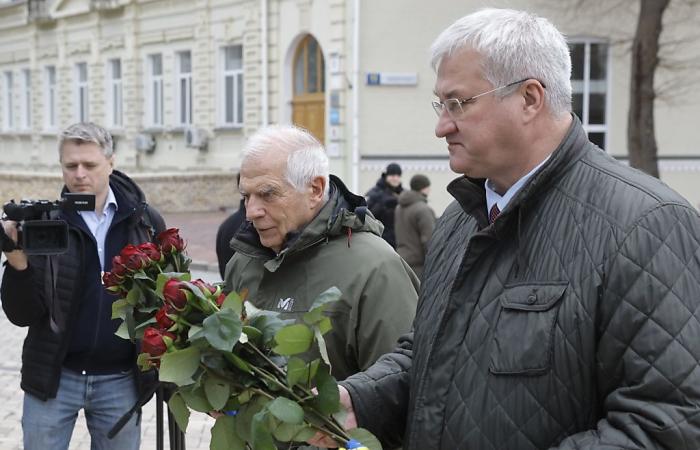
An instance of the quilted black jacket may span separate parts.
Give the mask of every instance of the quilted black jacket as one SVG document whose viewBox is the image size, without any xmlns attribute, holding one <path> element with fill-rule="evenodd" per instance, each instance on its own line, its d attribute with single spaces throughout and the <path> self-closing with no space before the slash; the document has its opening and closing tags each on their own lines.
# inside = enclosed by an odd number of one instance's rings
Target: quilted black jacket
<svg viewBox="0 0 700 450">
<path fill-rule="evenodd" d="M 116 329 L 108 307 L 95 312 L 94 304 L 101 302 L 113 302 L 118 298 L 107 293 L 101 285 L 101 271 L 94 242 L 88 230 L 75 226 L 76 221 L 81 221 L 75 212 L 63 213 L 58 217 L 66 219 L 69 224 L 69 244 L 67 253 L 55 256 L 35 255 L 29 256 L 29 269 L 17 272 L 7 265 L 2 282 L 2 306 L 9 320 L 16 325 L 29 327 L 22 354 L 22 389 L 42 400 L 55 397 L 59 385 L 61 368 L 66 362 L 66 356 L 72 340 L 80 330 L 80 320 L 102 321 L 100 326 L 93 326 L 90 332 L 112 333 L 111 329 Z M 128 243 L 138 244 L 150 240 L 165 227 L 162 217 L 153 209 L 146 205 L 144 194 L 134 182 L 121 172 L 114 170 L 110 177 L 110 185 L 119 203 L 119 209 L 114 219 L 107 238 L 107 257 L 112 252 L 117 252 Z M 95 348 L 90 350 L 107 361 L 114 354 L 105 355 L 104 349 Z M 145 377 L 138 377 L 137 382 L 141 384 L 150 382 L 148 372 Z M 107 266 L 111 266 L 111 257 L 105 260 Z M 99 341 L 95 336 L 93 344 Z M 147 388 L 139 385 L 140 390 Z"/>
<path fill-rule="evenodd" d="M 550 159 L 508 205 L 492 226 L 487 222 L 483 181 L 459 178 L 447 188 L 456 199 L 441 218 L 430 245 L 413 334 L 403 338 L 395 352 L 385 356 L 364 374 L 355 375 L 344 383 L 351 393 L 359 423 L 377 434 L 387 446 L 402 442 L 406 449 L 528 450 L 533 449 L 700 449 L 700 219 L 696 210 L 663 183 L 617 162 L 590 143 L 577 119 L 566 137 Z"/>
</svg>

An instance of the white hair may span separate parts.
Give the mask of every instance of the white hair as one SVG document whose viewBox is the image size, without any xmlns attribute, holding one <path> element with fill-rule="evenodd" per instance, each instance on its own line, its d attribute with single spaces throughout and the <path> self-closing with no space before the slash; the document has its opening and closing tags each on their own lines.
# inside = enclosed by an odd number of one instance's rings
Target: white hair
<svg viewBox="0 0 700 450">
<path fill-rule="evenodd" d="M 104 156 L 108 158 L 113 155 L 114 148 L 113 139 L 110 133 L 102 127 L 92 122 L 80 122 L 69 126 L 60 133 L 59 140 L 59 155 L 61 154 L 63 146 L 65 142 L 74 142 L 80 144 L 89 143 L 93 143 L 99 146 Z"/>
<path fill-rule="evenodd" d="M 297 191 L 303 192 L 313 179 L 320 176 L 324 178 L 325 184 L 324 199 L 328 199 L 329 189 L 329 159 L 321 143 L 305 129 L 291 125 L 269 125 L 260 129 L 249 138 L 242 152 L 242 163 L 251 158 L 262 159 L 271 152 L 287 152 L 287 162 L 284 176 Z"/>
<path fill-rule="evenodd" d="M 431 47 L 431 64 L 436 71 L 442 59 L 465 47 L 473 49 L 483 57 L 482 69 L 485 78 L 495 87 L 503 86 L 522 79 L 537 79 L 545 86 L 545 101 L 553 115 L 558 116 L 569 113 L 571 109 L 571 60 L 569 48 L 563 34 L 548 20 L 528 12 L 505 9 L 485 8 L 459 19 L 440 34 Z M 511 94 L 517 87 L 495 93 L 502 97 Z"/>
</svg>

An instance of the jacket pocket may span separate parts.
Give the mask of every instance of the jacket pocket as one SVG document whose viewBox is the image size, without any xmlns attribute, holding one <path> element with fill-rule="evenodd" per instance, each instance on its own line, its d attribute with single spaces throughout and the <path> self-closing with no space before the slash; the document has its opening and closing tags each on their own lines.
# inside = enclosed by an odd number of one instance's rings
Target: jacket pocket
<svg viewBox="0 0 700 450">
<path fill-rule="evenodd" d="M 489 372 L 500 375 L 541 375 L 550 369 L 553 346 L 554 327 L 559 307 L 568 283 L 564 282 L 548 283 L 544 282 L 507 286 L 500 298 L 500 310 L 495 327 Z"/>
</svg>

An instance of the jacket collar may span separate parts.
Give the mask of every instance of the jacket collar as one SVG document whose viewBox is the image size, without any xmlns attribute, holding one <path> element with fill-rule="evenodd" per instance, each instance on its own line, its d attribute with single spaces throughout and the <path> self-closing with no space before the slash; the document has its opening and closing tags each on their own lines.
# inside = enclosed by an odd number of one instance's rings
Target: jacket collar
<svg viewBox="0 0 700 450">
<path fill-rule="evenodd" d="M 508 216 L 528 203 L 532 202 L 548 189 L 567 172 L 571 169 L 573 165 L 583 157 L 592 147 L 578 118 L 572 114 L 573 119 L 567 133 L 548 161 L 538 170 L 514 197 L 499 217 Z M 454 180 L 448 185 L 447 190 L 457 201 L 465 212 L 474 217 L 482 229 L 488 225 L 488 219 L 486 214 L 484 180 L 463 176 Z M 506 220 L 499 220 L 501 224 Z"/>
</svg>

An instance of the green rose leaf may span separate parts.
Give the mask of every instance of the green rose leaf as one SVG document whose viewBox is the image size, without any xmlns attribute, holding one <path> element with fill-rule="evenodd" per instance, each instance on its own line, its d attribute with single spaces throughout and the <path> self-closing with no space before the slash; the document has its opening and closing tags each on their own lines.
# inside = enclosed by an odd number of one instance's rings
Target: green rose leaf
<svg viewBox="0 0 700 450">
<path fill-rule="evenodd" d="M 314 335 L 312 331 L 308 326 L 301 324 L 295 324 L 280 329 L 275 335 L 275 341 L 277 344 L 273 349 L 274 352 L 281 355 L 293 355 L 306 352 L 310 348 Z"/>
<path fill-rule="evenodd" d="M 224 415 L 217 418 L 215 424 L 211 430 L 211 435 L 210 450 L 245 450 L 246 448 L 245 443 L 237 434 L 234 427 L 236 418 Z"/>
<path fill-rule="evenodd" d="M 221 309 L 229 308 L 235 311 L 238 316 L 240 316 L 242 312 L 243 308 L 243 300 L 237 292 L 231 292 L 226 296 L 224 301 L 221 306 Z"/>
<path fill-rule="evenodd" d="M 323 333 L 319 327 L 314 325 L 313 327 L 314 333 L 319 350 L 321 356 L 326 365 L 332 367 L 330 362 L 325 340 L 323 337 Z"/>
<path fill-rule="evenodd" d="M 112 314 L 111 319 L 125 319 L 126 309 L 131 306 L 126 299 L 121 298 L 117 300 L 112 303 Z"/>
<path fill-rule="evenodd" d="M 118 328 L 115 333 L 115 335 L 123 339 L 128 340 L 130 339 L 127 322 L 123 321 Z"/>
<path fill-rule="evenodd" d="M 226 352 L 230 352 L 238 341 L 242 331 L 242 324 L 238 315 L 231 309 L 223 309 L 207 317 L 203 322 L 203 330 L 206 340 L 215 348 Z"/>
<path fill-rule="evenodd" d="M 272 340 L 277 332 L 288 324 L 294 323 L 294 319 L 283 320 L 278 317 L 278 313 L 270 312 L 262 314 L 260 313 L 251 317 L 249 322 L 250 326 L 257 328 L 263 334 L 263 343 L 267 344 Z"/>
<path fill-rule="evenodd" d="M 180 394 L 187 405 L 190 409 L 200 412 L 207 413 L 215 409 L 208 401 L 206 393 L 202 387 L 195 387 L 194 385 L 179 389 Z"/>
<path fill-rule="evenodd" d="M 301 359 L 296 357 L 290 357 L 287 364 L 287 381 L 290 387 L 292 387 L 302 382 L 305 384 L 308 382 L 309 376 L 309 369 L 305 362 Z"/>
<path fill-rule="evenodd" d="M 317 372 L 315 377 L 315 381 L 318 392 L 317 396 L 314 400 L 315 405 L 319 411 L 325 414 L 332 414 L 338 411 L 340 407 L 339 398 L 339 390 L 335 379 L 330 375 L 328 366 L 321 366 Z"/>
<path fill-rule="evenodd" d="M 317 323 L 325 317 L 323 313 L 328 305 L 333 302 L 338 301 L 342 295 L 340 291 L 337 287 L 332 287 L 319 295 L 314 301 L 309 311 L 303 315 L 304 322 L 310 325 Z"/>
<path fill-rule="evenodd" d="M 229 383 L 221 379 L 206 375 L 204 383 L 204 390 L 208 401 L 215 410 L 220 410 L 225 406 L 231 391 Z"/>
<path fill-rule="evenodd" d="M 188 424 L 190 413 L 183 399 L 179 393 L 174 393 L 168 401 L 168 406 L 173 415 L 178 426 L 181 430 L 186 431 Z"/>
<path fill-rule="evenodd" d="M 133 309 L 129 308 L 130 309 L 126 309 L 124 323 L 126 323 L 127 329 L 128 339 L 133 341 L 136 337 L 135 328 L 136 325 L 133 312 Z"/>
<path fill-rule="evenodd" d="M 253 449 L 258 450 L 277 450 L 271 431 L 269 428 L 268 422 L 267 411 L 263 410 L 253 416 L 252 425 L 252 441 L 250 442 Z"/>
<path fill-rule="evenodd" d="M 225 352 L 224 357 L 236 367 L 244 372 L 252 375 L 253 372 L 249 364 L 237 355 L 231 352 Z"/>
<path fill-rule="evenodd" d="M 316 432 L 314 429 L 304 425 L 296 425 L 282 422 L 278 425 L 273 432 L 274 438 L 282 442 L 304 442 L 314 436 Z"/>
<path fill-rule="evenodd" d="M 251 326 L 243 326 L 243 331 L 248 337 L 249 341 L 253 341 L 256 342 L 260 340 L 263 336 L 262 332 L 256 328 Z"/>
<path fill-rule="evenodd" d="M 253 420 L 256 414 L 264 409 L 266 405 L 271 401 L 267 398 L 260 395 L 255 395 L 251 400 L 243 404 L 235 417 L 235 426 L 236 432 L 241 438 L 247 442 L 252 442 L 253 438 Z"/>
<path fill-rule="evenodd" d="M 161 359 L 159 378 L 161 381 L 174 383 L 181 386 L 193 383 L 192 377 L 198 369 L 200 360 L 200 351 L 195 347 L 188 347 L 174 352 L 164 354 Z"/>
<path fill-rule="evenodd" d="M 362 428 L 356 428 L 349 431 L 348 433 L 351 438 L 356 440 L 366 447 L 370 450 L 383 450 L 381 444 L 377 438 L 371 433 L 367 430 Z"/>
<path fill-rule="evenodd" d="M 134 284 L 127 294 L 126 299 L 127 303 L 133 306 L 135 306 L 142 303 L 145 298 L 140 288 L 135 284 Z"/>
<path fill-rule="evenodd" d="M 296 425 L 303 424 L 304 418 L 304 412 L 301 406 L 295 402 L 285 397 L 278 397 L 268 405 L 268 410 L 274 417 L 283 422 Z"/>
</svg>

